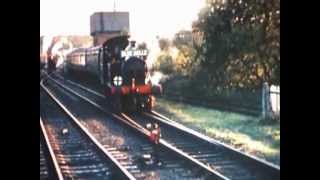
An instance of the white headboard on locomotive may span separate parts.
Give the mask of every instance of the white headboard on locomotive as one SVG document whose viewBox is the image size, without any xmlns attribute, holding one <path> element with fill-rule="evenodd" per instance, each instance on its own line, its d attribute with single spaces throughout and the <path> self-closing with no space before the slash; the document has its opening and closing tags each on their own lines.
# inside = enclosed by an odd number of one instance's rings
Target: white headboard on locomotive
<svg viewBox="0 0 320 180">
<path fill-rule="evenodd" d="M 148 51 L 146 50 L 123 50 L 125 51 L 121 51 L 121 56 L 123 59 L 124 57 L 126 61 L 127 60 L 131 57 L 133 56 L 136 57 L 143 58 L 141 57 L 146 56 L 148 55 Z"/>
</svg>

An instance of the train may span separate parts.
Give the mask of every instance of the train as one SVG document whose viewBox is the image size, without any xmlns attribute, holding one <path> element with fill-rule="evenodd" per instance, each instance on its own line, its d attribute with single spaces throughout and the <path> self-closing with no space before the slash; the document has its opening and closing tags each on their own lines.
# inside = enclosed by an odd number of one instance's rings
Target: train
<svg viewBox="0 0 320 180">
<path fill-rule="evenodd" d="M 46 60 L 45 57 L 40 55 L 40 70 L 44 69 L 46 64 Z"/>
<path fill-rule="evenodd" d="M 79 48 L 74 50 L 66 56 L 66 59 L 64 63 L 64 68 L 66 73 L 78 73 L 87 74 L 96 79 L 104 89 L 104 94 L 107 99 L 109 99 L 114 110 L 118 112 L 125 111 L 132 111 L 136 112 L 147 111 L 151 111 L 155 102 L 154 95 L 162 94 L 162 86 L 159 84 L 153 84 L 150 78 L 149 70 L 148 70 L 146 62 L 147 58 L 147 50 L 139 50 L 135 48 L 135 41 L 129 41 L 129 35 L 119 35 L 121 36 L 113 37 L 106 41 L 101 45 L 88 48 Z"/>
<path fill-rule="evenodd" d="M 47 57 L 40 56 L 40 70 L 45 70 L 45 68 L 48 74 L 49 72 L 49 74 L 55 71 L 56 71 L 57 65 L 58 57 L 54 55 L 50 55 Z"/>
<path fill-rule="evenodd" d="M 47 58 L 47 63 L 46 61 L 47 67 L 47 71 L 49 74 L 55 71 L 56 71 L 57 66 L 58 56 L 56 55 L 49 54 Z"/>
</svg>

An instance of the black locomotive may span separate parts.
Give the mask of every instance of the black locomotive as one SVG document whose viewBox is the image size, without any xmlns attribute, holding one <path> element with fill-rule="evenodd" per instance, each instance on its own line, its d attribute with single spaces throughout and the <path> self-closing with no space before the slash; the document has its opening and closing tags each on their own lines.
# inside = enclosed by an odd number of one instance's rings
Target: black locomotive
<svg viewBox="0 0 320 180">
<path fill-rule="evenodd" d="M 148 69 L 146 65 L 146 51 L 134 49 L 134 42 L 129 47 L 129 36 L 119 36 L 107 40 L 103 45 L 90 48 L 85 48 L 77 49 L 67 55 L 65 63 L 65 68 L 68 73 L 71 69 L 74 72 L 88 73 L 99 79 L 100 84 L 104 87 L 106 97 L 111 100 L 113 107 L 118 111 L 151 111 L 154 101 L 153 95 L 163 92 L 161 86 L 152 84 L 151 81 L 147 79 L 148 73 Z"/>
</svg>

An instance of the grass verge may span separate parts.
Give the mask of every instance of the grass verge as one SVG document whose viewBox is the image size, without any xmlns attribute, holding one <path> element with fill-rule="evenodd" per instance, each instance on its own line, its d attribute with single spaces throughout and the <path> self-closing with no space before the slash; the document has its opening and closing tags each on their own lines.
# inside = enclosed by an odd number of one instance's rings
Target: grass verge
<svg viewBox="0 0 320 180">
<path fill-rule="evenodd" d="M 159 98 L 158 97 L 155 110 L 164 114 L 170 118 L 188 127 L 198 131 L 208 136 L 219 140 L 245 152 L 279 165 L 280 163 L 280 123 L 268 124 L 264 124 L 260 122 L 261 118 L 242 114 L 211 109 L 179 103 Z"/>
</svg>

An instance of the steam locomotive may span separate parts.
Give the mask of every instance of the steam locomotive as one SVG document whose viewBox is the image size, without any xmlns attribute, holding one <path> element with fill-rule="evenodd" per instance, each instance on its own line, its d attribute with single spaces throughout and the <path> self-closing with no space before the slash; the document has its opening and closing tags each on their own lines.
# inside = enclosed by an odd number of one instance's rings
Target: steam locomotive
<svg viewBox="0 0 320 180">
<path fill-rule="evenodd" d="M 73 72 L 87 73 L 93 75 L 94 78 L 98 78 L 100 83 L 105 88 L 105 97 L 109 99 L 115 111 L 151 111 L 154 104 L 154 100 L 153 95 L 162 93 L 162 89 L 161 85 L 156 85 L 151 83 L 151 80 L 148 80 L 148 69 L 146 63 L 147 51 L 134 49 L 135 43 L 133 41 L 129 47 L 129 36 L 125 35 L 126 36 L 120 36 L 109 39 L 100 46 L 88 48 L 83 48 L 77 49 L 68 54 L 65 61 L 65 69 L 68 73 Z"/>
</svg>

